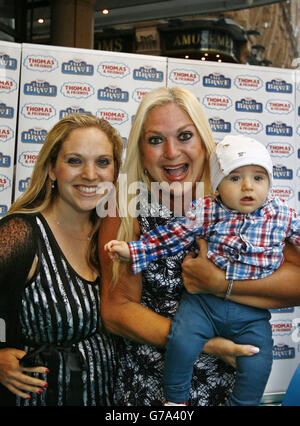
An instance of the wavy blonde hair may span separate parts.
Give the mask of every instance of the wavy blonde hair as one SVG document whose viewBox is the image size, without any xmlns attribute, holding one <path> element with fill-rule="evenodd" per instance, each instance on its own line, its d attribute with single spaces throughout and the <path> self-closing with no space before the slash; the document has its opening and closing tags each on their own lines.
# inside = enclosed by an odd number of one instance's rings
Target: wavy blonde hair
<svg viewBox="0 0 300 426">
<path fill-rule="evenodd" d="M 113 145 L 114 165 L 114 182 L 116 182 L 119 172 L 122 160 L 123 142 L 121 137 L 117 131 L 105 120 L 97 117 L 91 114 L 83 113 L 69 115 L 57 122 L 49 132 L 43 145 L 40 151 L 34 168 L 29 185 L 25 192 L 12 204 L 7 214 L 20 213 L 34 213 L 41 212 L 50 206 L 57 194 L 57 187 L 52 188 L 51 184 L 51 180 L 48 173 L 50 165 L 54 166 L 56 162 L 58 154 L 64 141 L 72 131 L 81 128 L 87 128 L 94 127 L 104 132 L 107 137 Z M 97 257 L 97 234 L 100 224 L 100 219 L 96 213 L 96 208 L 91 213 L 91 219 L 93 226 L 88 253 L 88 260 L 91 267 L 99 270 L 99 263 Z"/>
<path fill-rule="evenodd" d="M 184 111 L 189 115 L 201 137 L 205 150 L 205 166 L 202 178 L 206 194 L 211 193 L 211 189 L 209 179 L 209 158 L 215 146 L 211 129 L 205 113 L 197 97 L 189 91 L 180 87 L 167 88 L 162 87 L 152 91 L 145 96 L 141 102 L 137 111 L 135 117 L 129 136 L 125 162 L 121 172 L 127 175 L 126 201 L 124 202 L 122 197 L 125 193 L 125 189 L 120 190 L 119 198 L 120 202 L 119 209 L 122 209 L 121 223 L 116 238 L 120 240 L 131 241 L 135 238 L 135 222 L 136 218 L 131 215 L 128 208 L 130 201 L 135 195 L 130 196 L 128 188 L 132 182 L 144 182 L 150 191 L 151 182 L 148 177 L 144 172 L 143 162 L 141 148 L 141 141 L 143 136 L 144 126 L 150 112 L 153 108 L 171 103 L 178 105 Z M 113 272 L 113 281 L 116 281 L 119 273 L 119 263 L 114 261 Z"/>
</svg>

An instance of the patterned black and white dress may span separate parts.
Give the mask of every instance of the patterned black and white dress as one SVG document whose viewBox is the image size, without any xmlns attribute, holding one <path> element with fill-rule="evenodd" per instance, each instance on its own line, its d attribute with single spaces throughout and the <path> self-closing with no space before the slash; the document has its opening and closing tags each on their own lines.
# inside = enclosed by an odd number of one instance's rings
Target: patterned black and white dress
<svg viewBox="0 0 300 426">
<path fill-rule="evenodd" d="M 31 280 L 24 287 L 17 315 L 21 341 L 28 352 L 40 357 L 43 366 L 46 363 L 50 371 L 49 375 L 38 375 L 49 383 L 49 387 L 40 394 L 32 393 L 29 400 L 16 397 L 16 405 L 55 405 L 59 406 L 70 405 L 83 405 L 87 406 L 102 405 L 111 405 L 114 391 L 115 371 L 114 340 L 101 329 L 101 324 L 99 300 L 100 290 L 100 278 L 93 282 L 83 279 L 71 266 L 60 249 L 45 219 L 40 213 L 33 217 L 37 225 L 35 233 L 30 227 L 29 221 L 25 220 L 25 215 L 12 216 L 6 224 L 11 230 L 15 227 L 16 232 L 20 234 L 20 242 L 14 242 L 18 251 L 17 244 L 26 246 L 27 237 L 31 239 L 30 245 L 38 256 L 38 264 L 36 272 Z M 0 238 L 2 228 L 5 233 L 5 225 L 0 228 Z M 13 238 L 18 240 L 17 234 Z"/>
<path fill-rule="evenodd" d="M 125 351 L 121 345 L 117 355 L 119 368 L 115 392 L 115 401 L 116 405 L 134 406 L 155 405 L 161 406 L 164 399 L 162 389 L 162 373 L 164 357 L 164 351 L 154 346 L 143 345 L 126 339 L 122 339 L 125 346 Z M 143 286 L 141 303 L 145 306 L 159 314 L 169 318 L 173 317 L 179 302 L 183 286 L 181 275 L 181 264 L 188 250 L 173 256 L 151 263 L 142 276 Z M 193 406 L 212 406 L 223 405 L 231 390 L 234 382 L 234 372 L 232 368 L 218 359 L 212 356 L 201 354 L 194 367 L 189 404 Z M 145 217 L 139 217 L 141 232 L 147 232 L 157 226 L 164 225 L 170 221 L 172 214 L 166 207 L 152 204 L 151 216 Z"/>
</svg>

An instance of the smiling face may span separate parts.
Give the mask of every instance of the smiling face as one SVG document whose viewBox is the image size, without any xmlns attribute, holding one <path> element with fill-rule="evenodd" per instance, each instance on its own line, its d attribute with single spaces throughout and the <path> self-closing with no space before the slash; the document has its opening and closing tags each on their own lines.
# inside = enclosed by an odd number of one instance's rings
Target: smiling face
<svg viewBox="0 0 300 426">
<path fill-rule="evenodd" d="M 250 165 L 248 166 L 243 166 L 236 169 L 223 179 L 219 185 L 217 193 L 219 193 L 221 200 L 228 208 L 239 211 L 246 214 L 251 213 L 254 211 L 264 203 L 268 195 L 270 182 L 267 171 L 262 166 Z"/>
<path fill-rule="evenodd" d="M 197 182 L 201 182 L 204 169 L 205 153 L 201 138 L 193 122 L 187 113 L 176 104 L 169 103 L 162 106 L 155 107 L 150 111 L 144 126 L 141 144 L 141 150 L 144 167 L 151 181 L 169 184 L 178 183 L 177 189 L 172 192 L 174 196 L 181 196 L 186 190 L 183 184 L 187 182 L 191 182 L 194 190 Z"/>
<path fill-rule="evenodd" d="M 96 127 L 90 127 L 86 128 L 79 128 L 70 132 L 68 136 L 64 141 L 58 154 L 54 167 L 50 167 L 49 174 L 50 178 L 56 181 L 58 192 L 57 202 L 62 206 L 69 208 L 74 209 L 78 212 L 89 212 L 95 208 L 101 196 L 96 194 L 97 187 L 100 182 L 113 182 L 114 178 L 114 166 L 113 145 L 107 137 L 106 134 Z"/>
</svg>

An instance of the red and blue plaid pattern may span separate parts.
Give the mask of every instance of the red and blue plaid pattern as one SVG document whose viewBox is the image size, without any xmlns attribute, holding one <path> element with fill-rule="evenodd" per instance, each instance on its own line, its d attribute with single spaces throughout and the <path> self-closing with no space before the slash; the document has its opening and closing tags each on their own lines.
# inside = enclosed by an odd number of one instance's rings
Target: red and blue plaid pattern
<svg viewBox="0 0 300 426">
<path fill-rule="evenodd" d="M 270 198 L 259 208 L 251 214 L 245 214 L 231 210 L 222 204 L 220 200 L 208 196 L 195 201 L 190 211 L 185 218 L 176 219 L 166 226 L 160 226 L 141 236 L 140 241 L 129 242 L 132 264 L 132 270 L 135 274 L 146 269 L 149 263 L 158 259 L 174 255 L 193 243 L 196 236 L 202 237 L 208 241 L 208 258 L 214 262 L 218 267 L 226 271 L 226 278 L 236 280 L 264 278 L 274 272 L 281 264 L 283 260 L 283 250 L 286 240 L 300 246 L 300 221 L 295 211 L 279 198 Z"/>
</svg>

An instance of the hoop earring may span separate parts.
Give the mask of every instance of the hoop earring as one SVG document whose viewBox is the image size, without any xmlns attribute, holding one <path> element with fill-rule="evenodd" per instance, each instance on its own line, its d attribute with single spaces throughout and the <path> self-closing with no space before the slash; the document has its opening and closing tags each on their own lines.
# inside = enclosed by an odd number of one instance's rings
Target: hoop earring
<svg viewBox="0 0 300 426">
<path fill-rule="evenodd" d="M 51 180 L 51 188 L 54 189 L 55 187 L 55 180 Z"/>
</svg>

